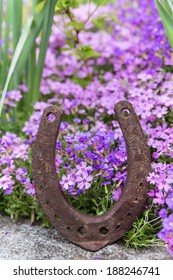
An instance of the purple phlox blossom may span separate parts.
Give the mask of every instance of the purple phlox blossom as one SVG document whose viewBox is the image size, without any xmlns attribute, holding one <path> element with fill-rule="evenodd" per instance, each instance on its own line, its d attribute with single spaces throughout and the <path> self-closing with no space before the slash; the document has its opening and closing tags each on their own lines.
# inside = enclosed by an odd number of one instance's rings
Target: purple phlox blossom
<svg viewBox="0 0 173 280">
<path fill-rule="evenodd" d="M 74 118 L 73 120 L 75 124 L 77 124 L 81 123 L 81 120 L 78 118 Z"/>
<path fill-rule="evenodd" d="M 157 152 L 161 153 L 160 154 L 168 151 L 170 147 L 170 140 L 168 139 L 165 141 L 159 141 L 155 142 L 157 143 L 155 147 L 156 149 L 157 147 Z"/>
<path fill-rule="evenodd" d="M 18 90 L 11 90 L 13 91 L 8 91 L 6 95 L 6 98 L 9 98 L 15 101 L 20 101 L 20 100 L 22 97 L 22 95 L 20 91 Z"/>
<path fill-rule="evenodd" d="M 151 183 L 149 184 L 156 184 L 156 183 L 159 179 L 160 178 L 159 175 L 154 172 L 151 173 L 150 172 L 148 178 L 147 176 L 147 181 Z"/>
<path fill-rule="evenodd" d="M 28 153 L 27 153 L 29 145 L 25 144 L 22 144 L 18 146 L 18 148 L 17 146 L 13 152 L 13 154 L 15 158 L 19 158 L 25 161 L 29 158 L 28 155 Z"/>
<path fill-rule="evenodd" d="M 160 153 L 154 152 L 152 154 L 152 158 L 154 159 L 158 159 L 160 157 L 161 153 L 160 151 Z"/>
<path fill-rule="evenodd" d="M 103 173 L 102 176 L 107 179 L 111 179 L 114 174 L 113 169 L 114 171 L 113 167 L 112 167 L 105 163 L 102 168 Z"/>
<path fill-rule="evenodd" d="M 135 109 L 137 114 L 141 116 L 142 119 L 145 119 L 151 116 L 152 112 L 151 114 L 151 109 L 153 108 L 153 104 L 151 103 L 137 102 L 139 103 L 135 104 Z"/>
<path fill-rule="evenodd" d="M 90 120 L 88 119 L 84 119 L 82 123 L 84 124 L 82 125 L 86 125 L 89 124 Z"/>
<path fill-rule="evenodd" d="M 74 185 L 76 183 L 77 179 L 77 171 L 76 173 L 77 169 L 75 168 L 74 168 L 69 171 L 71 172 L 67 174 L 69 174 L 72 181 L 74 181 Z"/>
<path fill-rule="evenodd" d="M 173 208 L 173 192 L 171 193 L 170 194 L 166 199 L 166 203 L 168 206 L 168 208 L 172 210 Z"/>
<path fill-rule="evenodd" d="M 167 166 L 167 164 L 165 163 L 160 163 L 152 162 L 152 165 L 151 163 L 153 170 L 154 168 L 154 172 L 149 174 L 153 174 L 154 177 L 154 173 L 155 175 L 157 171 L 158 172 L 165 171 L 165 170 Z"/>
<path fill-rule="evenodd" d="M 115 156 L 116 154 L 116 157 L 119 162 L 119 163 L 123 163 L 127 161 L 127 155 L 125 149 L 124 151 L 122 150 L 117 150 Z"/>
<path fill-rule="evenodd" d="M 84 172 L 88 172 L 89 175 L 91 173 L 93 169 L 92 166 L 87 166 L 87 163 L 83 161 L 81 162 L 79 163 L 81 164 L 76 165 L 77 172 L 75 173 L 78 175 L 80 175 Z"/>
<path fill-rule="evenodd" d="M 85 190 L 90 188 L 91 186 L 91 182 L 90 184 L 91 180 L 92 182 L 93 176 L 88 174 L 88 172 L 83 172 L 83 173 L 78 176 L 77 175 L 77 180 L 78 184 L 77 187 L 81 190 Z"/>
<path fill-rule="evenodd" d="M 143 82 L 147 82 L 147 81 L 152 79 L 152 75 L 148 74 L 144 72 L 142 72 L 138 74 L 137 78 L 143 81 Z"/>
<path fill-rule="evenodd" d="M 16 179 L 20 181 L 22 184 L 23 180 L 22 182 L 23 178 L 25 178 L 27 176 L 28 172 L 26 168 L 24 167 L 20 168 L 19 167 L 16 171 Z"/>
<path fill-rule="evenodd" d="M 123 189 L 119 188 L 112 191 L 112 199 L 116 201 L 120 198 L 122 191 L 122 190 Z"/>
<path fill-rule="evenodd" d="M 71 154 L 73 151 L 73 149 L 71 148 L 65 148 L 65 151 L 69 154 Z"/>
<path fill-rule="evenodd" d="M 62 156 L 58 154 L 56 154 L 55 159 L 55 164 L 58 168 L 59 165 L 63 163 Z"/>
<path fill-rule="evenodd" d="M 49 106 L 49 104 L 45 102 L 41 101 L 42 102 L 36 102 L 34 105 L 34 109 L 39 111 L 43 112 L 43 110 Z"/>
<path fill-rule="evenodd" d="M 10 195 L 13 191 L 13 186 L 9 186 L 9 188 L 5 190 L 4 191 L 4 195 Z"/>
<path fill-rule="evenodd" d="M 168 243 L 168 245 L 172 247 L 172 251 L 173 249 L 173 230 L 171 229 L 172 230 L 168 230 L 165 228 L 161 230 L 158 234 L 159 239 L 161 239 L 167 243 Z M 167 224 L 167 221 L 166 222 Z"/>
<path fill-rule="evenodd" d="M 29 179 L 25 184 L 26 190 L 27 193 L 31 195 L 35 195 L 36 193 L 34 184 L 31 183 Z"/>
<path fill-rule="evenodd" d="M 122 181 L 124 183 L 125 183 L 127 175 L 127 172 L 125 171 L 122 172 L 118 171 L 115 175 L 114 179 L 113 177 L 112 180 L 113 182 Z"/>
<path fill-rule="evenodd" d="M 69 123 L 67 122 L 61 122 L 60 127 L 60 131 L 64 131 L 67 127 L 68 129 Z M 68 136 L 69 135 L 65 136 L 68 137 Z"/>
<path fill-rule="evenodd" d="M 1 177 L 0 180 L 0 189 L 4 190 L 8 190 L 9 188 L 13 187 L 14 183 L 15 183 L 11 176 L 9 175 L 5 175 Z"/>
<path fill-rule="evenodd" d="M 170 184 L 173 183 L 171 178 L 167 176 L 166 172 L 162 172 L 159 174 L 159 178 L 156 178 L 156 186 L 157 186 L 159 190 L 165 190 L 167 193 L 171 188 Z"/>
<path fill-rule="evenodd" d="M 87 152 L 85 152 L 85 156 L 90 160 L 97 161 L 99 157 L 96 153 L 89 151 Z"/>
<path fill-rule="evenodd" d="M 102 186 L 110 185 L 111 183 L 111 181 L 105 181 L 101 183 L 101 187 Z"/>
<path fill-rule="evenodd" d="M 75 138 L 74 136 L 69 134 L 70 135 L 64 136 L 64 138 L 68 145 L 70 145 L 74 142 Z"/>
<path fill-rule="evenodd" d="M 62 143 L 58 141 L 56 143 L 56 150 L 60 150 L 61 152 L 62 148 Z"/>
<path fill-rule="evenodd" d="M 100 137 L 102 138 L 102 142 L 103 144 L 107 144 L 113 142 L 114 142 L 114 131 L 107 131 L 109 132 L 105 131 L 107 132 L 103 132 L 101 133 L 100 131 Z"/>
<path fill-rule="evenodd" d="M 28 92 L 28 88 L 25 84 L 21 84 L 19 87 L 20 90 L 24 92 Z"/>
<path fill-rule="evenodd" d="M 17 138 L 17 135 L 13 133 L 8 132 L 4 135 L 3 135 L 1 144 L 5 146 L 3 147 L 9 147 L 11 145 L 16 144 L 20 144 L 21 142 L 21 140 L 18 136 Z"/>
<path fill-rule="evenodd" d="M 16 107 L 17 105 L 16 101 L 17 102 L 19 102 L 22 97 L 22 95 L 20 91 L 18 90 L 11 90 L 13 91 L 9 91 L 7 92 L 4 104 L 5 104 L 11 107 Z"/>
<path fill-rule="evenodd" d="M 7 168 L 2 169 L 2 171 L 4 174 L 7 173 L 5 174 L 9 173 L 10 175 L 10 172 L 13 173 L 15 169 L 14 159 L 13 159 L 12 155 L 7 152 L 9 152 L 8 149 L 6 150 L 4 151 L 7 153 L 2 154 L 0 161 L 0 166 L 3 165 L 7 166 L 5 167 Z M 9 149 L 10 150 L 11 150 L 11 148 Z M 11 154 L 11 151 L 10 152 Z"/>
<path fill-rule="evenodd" d="M 60 181 L 60 184 L 63 190 L 67 190 L 73 186 L 74 186 L 74 182 L 71 176 L 71 174 L 66 174 L 68 175 L 63 175 Z"/>
<path fill-rule="evenodd" d="M 159 212 L 159 214 L 160 218 L 164 218 L 167 217 L 167 212 L 165 208 L 162 208 Z"/>
<path fill-rule="evenodd" d="M 74 150 L 79 151 L 86 150 L 88 148 L 87 144 L 80 143 L 78 144 L 74 144 Z"/>
<path fill-rule="evenodd" d="M 156 189 L 153 189 L 148 192 L 148 196 L 153 197 L 155 197 L 157 192 Z"/>
<path fill-rule="evenodd" d="M 173 214 L 170 215 L 166 218 L 163 220 L 163 225 L 166 230 L 172 230 L 173 232 Z"/>
<path fill-rule="evenodd" d="M 153 111 L 152 109 L 152 113 L 155 115 L 156 115 L 157 118 L 161 118 L 165 115 L 167 114 L 168 110 L 166 107 L 157 106 Z"/>
<path fill-rule="evenodd" d="M 80 132 L 76 132 L 75 138 L 76 142 L 85 143 L 86 143 L 91 135 L 91 133 L 89 132 L 82 133 Z"/>
<path fill-rule="evenodd" d="M 159 191 L 155 193 L 154 192 L 154 197 L 153 202 L 158 204 L 163 205 L 165 202 L 165 197 L 166 197 L 165 193 L 161 192 L 163 191 Z M 151 194 L 150 191 L 149 194 Z"/>
</svg>

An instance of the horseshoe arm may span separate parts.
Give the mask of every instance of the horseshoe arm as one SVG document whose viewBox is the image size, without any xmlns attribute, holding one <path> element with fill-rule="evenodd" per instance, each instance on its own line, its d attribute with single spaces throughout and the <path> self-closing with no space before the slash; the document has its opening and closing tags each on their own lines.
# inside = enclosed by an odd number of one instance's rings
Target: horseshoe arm
<svg viewBox="0 0 173 280">
<path fill-rule="evenodd" d="M 116 104 L 115 111 L 125 139 L 127 149 L 128 161 L 128 173 L 126 183 L 120 198 L 111 208 L 106 214 L 96 217 L 83 214 L 69 204 L 63 194 L 57 177 L 55 163 L 55 152 L 56 142 L 59 130 L 62 114 L 60 110 L 55 106 L 50 106 L 45 109 L 43 115 L 39 128 L 36 141 L 33 148 L 33 157 L 32 166 L 34 182 L 36 189 L 37 196 L 43 210 L 55 228 L 66 238 L 72 242 L 84 248 L 92 251 L 96 251 L 105 246 L 112 243 L 122 237 L 132 225 L 143 209 L 146 201 L 148 189 L 146 178 L 150 170 L 150 158 L 147 143 L 136 115 L 130 103 L 124 101 Z M 123 113 L 124 109 L 129 110 L 129 115 L 124 117 Z M 54 117 L 54 121 L 50 121 L 48 117 L 52 113 Z"/>
</svg>

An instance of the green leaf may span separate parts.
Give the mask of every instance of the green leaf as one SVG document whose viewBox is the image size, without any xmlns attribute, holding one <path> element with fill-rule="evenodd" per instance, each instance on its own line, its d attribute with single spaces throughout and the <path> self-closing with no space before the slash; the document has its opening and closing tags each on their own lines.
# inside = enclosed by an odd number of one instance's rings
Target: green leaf
<svg viewBox="0 0 173 280">
<path fill-rule="evenodd" d="M 74 21 L 69 22 L 66 26 L 70 26 L 74 27 L 77 31 L 81 31 L 84 27 L 84 23 L 82 22 Z"/>
<path fill-rule="evenodd" d="M 75 51 L 77 57 L 81 60 L 88 60 L 88 59 L 100 57 L 100 53 L 95 51 L 91 46 L 87 45 L 81 45 L 76 51 L 76 53 Z"/>
<path fill-rule="evenodd" d="M 101 15 L 98 17 L 93 19 L 92 22 L 94 26 L 101 28 L 103 27 L 105 21 L 104 21 L 107 16 L 105 15 Z"/>
<path fill-rule="evenodd" d="M 56 5 L 55 10 L 55 11 L 59 13 L 60 12 L 64 10 L 66 10 L 70 8 L 73 8 L 74 9 L 79 7 L 80 3 L 80 1 L 78 0 L 59 0 Z"/>
<path fill-rule="evenodd" d="M 156 5 L 160 15 L 168 37 L 171 46 L 173 49 L 173 1 L 163 0 L 164 1 L 159 0 L 155 0 Z"/>
<path fill-rule="evenodd" d="M 42 76 L 42 72 L 47 49 L 49 41 L 49 36 L 50 36 L 53 19 L 55 7 L 57 0 L 50 0 L 52 1 L 47 1 L 45 7 L 44 17 L 43 24 L 41 41 L 40 45 L 40 49 L 37 66 L 36 69 L 36 74 L 35 72 L 36 78 L 34 79 L 34 83 L 33 90 L 35 93 L 33 100 L 33 101 L 37 101 L 38 99 L 40 84 Z"/>
<path fill-rule="evenodd" d="M 14 54 L 9 70 L 7 77 L 2 94 L 0 101 L 0 116 L 1 114 L 2 109 L 6 94 L 8 87 L 14 72 L 17 65 L 25 44 L 27 40 L 28 36 L 29 33 L 34 20 L 32 16 L 28 21 L 26 26 L 23 31 L 21 36 L 16 47 Z"/>
<path fill-rule="evenodd" d="M 39 13 L 43 8 L 45 6 L 46 0 L 42 0 L 39 4 L 37 4 L 36 8 L 36 12 Z"/>
</svg>

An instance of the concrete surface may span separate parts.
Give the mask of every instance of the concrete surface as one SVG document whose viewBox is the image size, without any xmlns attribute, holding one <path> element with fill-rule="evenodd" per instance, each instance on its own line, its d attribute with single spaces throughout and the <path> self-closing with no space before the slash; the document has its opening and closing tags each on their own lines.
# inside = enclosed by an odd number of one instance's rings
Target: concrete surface
<svg viewBox="0 0 173 280">
<path fill-rule="evenodd" d="M 8 217 L 0 217 L 0 259 L 23 260 L 46 260 L 61 260 L 65 259 L 70 260 L 79 260 L 83 259 L 85 260 L 102 259 L 107 260 L 111 259 L 120 260 L 166 260 L 171 259 L 170 255 L 167 252 L 165 247 L 154 247 L 147 249 L 138 250 L 130 249 L 125 248 L 123 241 L 118 241 L 117 243 L 108 246 L 96 252 L 90 252 L 83 249 L 69 242 L 62 237 L 56 230 L 43 228 L 37 225 L 35 226 L 30 226 L 28 221 L 21 222 L 17 224 L 12 223 Z"/>
</svg>

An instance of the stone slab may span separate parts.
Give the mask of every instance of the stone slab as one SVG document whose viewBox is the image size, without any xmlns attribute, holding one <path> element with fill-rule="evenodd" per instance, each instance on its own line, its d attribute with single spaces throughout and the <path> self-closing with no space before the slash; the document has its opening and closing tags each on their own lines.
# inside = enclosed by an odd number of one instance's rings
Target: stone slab
<svg viewBox="0 0 173 280">
<path fill-rule="evenodd" d="M 69 242 L 62 237 L 56 230 L 43 228 L 39 225 L 31 226 L 28 221 L 19 222 L 18 224 L 14 224 L 8 217 L 0 217 L 0 259 L 5 260 L 90 260 L 99 259 L 108 260 L 112 259 L 117 260 L 167 260 L 171 259 L 170 255 L 166 250 L 166 246 L 158 247 L 152 247 L 148 249 L 142 249 L 138 250 L 126 248 L 122 240 L 119 241 L 100 250 L 96 252 L 90 252 L 83 249 Z"/>
</svg>

